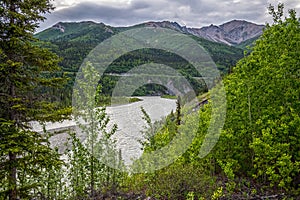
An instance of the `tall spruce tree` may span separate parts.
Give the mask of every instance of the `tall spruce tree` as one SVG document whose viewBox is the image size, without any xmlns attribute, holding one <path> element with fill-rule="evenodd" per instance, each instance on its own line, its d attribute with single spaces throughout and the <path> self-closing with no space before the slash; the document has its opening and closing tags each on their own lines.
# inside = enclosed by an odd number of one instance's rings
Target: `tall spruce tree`
<svg viewBox="0 0 300 200">
<path fill-rule="evenodd" d="M 33 34 L 38 26 L 39 21 L 43 21 L 46 18 L 42 15 L 54 9 L 49 0 L 0 0 L 0 7 L 0 101 L 1 106 L 0 115 L 0 199 L 6 199 L 7 197 L 11 200 L 21 198 L 27 198 L 40 188 L 43 183 L 39 183 L 38 177 L 47 169 L 59 164 L 58 156 L 53 156 L 54 152 L 46 145 L 47 141 L 41 134 L 31 131 L 30 122 L 35 121 L 43 122 L 50 121 L 57 121 L 67 116 L 68 109 L 61 109 L 58 102 L 53 95 L 54 91 L 63 85 L 64 80 L 58 66 L 59 58 L 54 54 L 35 45 Z"/>
</svg>

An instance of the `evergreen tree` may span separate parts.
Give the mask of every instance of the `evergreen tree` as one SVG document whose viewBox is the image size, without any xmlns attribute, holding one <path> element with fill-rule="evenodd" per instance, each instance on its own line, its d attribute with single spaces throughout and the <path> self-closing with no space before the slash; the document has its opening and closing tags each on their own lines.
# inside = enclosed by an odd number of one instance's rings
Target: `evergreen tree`
<svg viewBox="0 0 300 200">
<path fill-rule="evenodd" d="M 48 50 L 40 48 L 34 44 L 33 34 L 38 26 L 38 22 L 44 20 L 43 14 L 50 12 L 53 8 L 49 0 L 42 0 L 38 1 L 32 0 L 25 1 L 17 0 L 0 0 L 0 17 L 1 21 L 0 28 L 0 102 L 1 106 L 0 113 L 0 180 L 1 185 L 0 192 L 0 197 L 12 199 L 27 198 L 34 191 L 38 191 L 43 183 L 39 183 L 37 179 L 44 170 L 59 165 L 60 162 L 55 154 L 47 145 L 47 140 L 41 134 L 31 131 L 30 122 L 35 121 L 43 122 L 50 121 L 56 121 L 65 117 L 69 109 L 60 109 L 57 99 L 53 96 L 53 92 L 65 82 L 59 70 L 58 64 L 59 58 Z"/>
<path fill-rule="evenodd" d="M 179 96 L 177 97 L 176 106 L 176 125 L 179 126 L 180 126 L 181 122 L 181 116 L 182 118 L 181 113 L 181 103 L 182 105 L 181 97 Z"/>
</svg>

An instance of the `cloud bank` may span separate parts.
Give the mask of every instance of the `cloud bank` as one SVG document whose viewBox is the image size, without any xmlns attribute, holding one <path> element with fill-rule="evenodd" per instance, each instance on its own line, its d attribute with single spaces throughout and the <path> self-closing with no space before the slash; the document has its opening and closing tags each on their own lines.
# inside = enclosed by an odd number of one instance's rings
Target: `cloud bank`
<svg viewBox="0 0 300 200">
<path fill-rule="evenodd" d="M 93 0 L 86 1 L 80 0 L 55 0 L 54 3 L 56 10 L 51 13 L 46 15 L 47 19 L 45 22 L 41 23 L 38 31 L 45 29 L 60 21 L 87 21 L 87 20 L 104 23 L 113 26 L 128 26 L 148 21 L 163 21 L 161 20 L 175 21 L 182 25 L 190 27 L 200 27 L 212 24 L 218 25 L 233 19 L 241 19 L 264 25 L 267 22 L 271 22 L 271 18 L 268 14 L 267 8 L 270 3 L 273 5 L 277 5 L 278 1 L 274 0 L 254 0 L 250 1 L 238 0 L 167 0 Z M 300 0 L 284 0 L 282 1 L 287 9 L 296 9 L 297 13 L 300 13 Z"/>
</svg>

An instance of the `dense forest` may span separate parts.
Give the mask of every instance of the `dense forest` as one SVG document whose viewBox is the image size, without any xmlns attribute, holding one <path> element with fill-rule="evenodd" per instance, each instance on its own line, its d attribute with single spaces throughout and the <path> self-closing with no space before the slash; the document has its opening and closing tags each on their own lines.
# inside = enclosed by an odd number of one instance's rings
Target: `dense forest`
<svg viewBox="0 0 300 200">
<path fill-rule="evenodd" d="M 215 130 L 221 134 L 218 142 L 209 154 L 204 156 L 199 155 L 214 114 L 218 118 L 222 113 L 216 112 L 214 99 L 209 96 L 220 95 L 220 82 L 211 90 L 199 89 L 199 98 L 208 99 L 208 103 L 201 105 L 198 111 L 191 113 L 190 108 L 183 105 L 182 100 L 178 97 L 176 112 L 170 114 L 164 121 L 153 124 L 147 113 L 142 109 L 148 128 L 143 132 L 145 139 L 142 143 L 144 152 L 140 160 L 136 160 L 134 166 L 144 168 L 142 160 L 147 154 L 163 148 L 180 135 L 182 130 L 193 132 L 195 136 L 189 148 L 170 165 L 150 173 L 129 173 L 117 169 L 125 169 L 120 154 L 115 148 L 115 142 L 112 138 L 118 127 L 107 128 L 109 120 L 104 108 L 88 109 L 84 112 L 72 112 L 87 120 L 83 130 L 88 137 L 84 144 L 73 131 L 67 133 L 69 139 L 63 151 L 52 148 L 48 138 L 52 135 L 45 130 L 43 135 L 32 130 L 31 121 L 37 121 L 42 124 L 69 119 L 72 110 L 69 106 L 72 94 L 66 88 L 72 86 L 72 81 L 79 66 L 89 49 L 92 49 L 97 41 L 84 42 L 77 39 L 69 43 L 56 41 L 39 41 L 34 34 L 39 22 L 45 20 L 42 14 L 52 11 L 53 7 L 48 0 L 30 1 L 1 1 L 0 16 L 1 20 L 0 33 L 0 107 L 0 199 L 184 199 L 188 200 L 199 199 L 299 199 L 300 193 L 300 42 L 300 20 L 294 10 L 288 10 L 288 16 L 284 18 L 284 5 L 269 6 L 269 12 L 273 17 L 273 23 L 266 26 L 262 36 L 257 39 L 244 56 L 239 49 L 192 37 L 203 45 L 223 72 L 223 82 L 226 92 L 226 115 L 225 124 L 222 130 Z M 152 59 L 162 62 L 173 67 L 192 81 L 193 77 L 199 76 L 184 60 L 169 53 L 146 49 L 121 57 L 112 64 L 107 73 L 122 73 L 128 71 L 132 64 L 139 65 Z M 117 80 L 109 79 L 99 81 L 100 90 L 109 95 L 110 89 Z M 85 76 L 92 82 L 100 79 L 93 70 L 93 66 L 89 64 Z M 87 96 L 85 107 L 95 101 L 95 96 Z M 82 89 L 88 91 L 90 85 L 82 83 Z M 188 120 L 197 129 L 189 129 Z M 100 41 L 111 36 L 108 31 Z M 220 49 L 226 49 L 227 54 L 220 54 Z M 167 153 L 176 154 L 176 149 Z M 200 85 L 194 83 L 195 90 Z M 156 85 L 160 91 L 164 89 Z M 63 57 L 62 61 L 56 54 Z M 105 165 L 108 161 L 112 165 Z"/>
</svg>

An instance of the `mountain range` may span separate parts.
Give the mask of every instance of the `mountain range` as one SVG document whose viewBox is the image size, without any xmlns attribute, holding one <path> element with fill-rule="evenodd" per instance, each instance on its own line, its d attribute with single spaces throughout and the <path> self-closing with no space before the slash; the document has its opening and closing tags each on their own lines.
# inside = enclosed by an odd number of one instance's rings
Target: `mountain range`
<svg viewBox="0 0 300 200">
<path fill-rule="evenodd" d="M 189 34 L 206 39 L 212 41 L 222 43 L 229 45 L 237 45 L 246 41 L 250 39 L 255 38 L 261 35 L 262 31 L 265 26 L 263 25 L 259 25 L 249 22 L 242 20 L 233 20 L 218 26 L 212 24 L 208 26 L 200 28 L 188 28 L 185 26 L 180 26 L 178 23 L 174 22 L 165 21 L 161 22 L 148 22 L 141 25 L 152 27 L 160 27 L 172 29 L 184 33 Z"/>
<path fill-rule="evenodd" d="M 166 21 L 160 22 L 148 22 L 129 27 L 114 27 L 106 25 L 102 23 L 97 23 L 89 21 L 83 22 L 60 22 L 49 28 L 35 35 L 36 38 L 40 39 L 42 46 L 49 48 L 61 57 L 63 58 L 60 64 L 65 71 L 73 72 L 77 72 L 83 60 L 93 48 L 94 48 L 104 40 L 123 31 L 136 28 L 145 27 L 157 27 L 168 28 L 188 35 L 201 45 L 210 55 L 222 72 L 226 73 L 230 71 L 230 67 L 234 66 L 238 60 L 242 58 L 244 50 L 235 43 L 216 42 L 214 38 L 218 36 L 211 36 L 208 38 L 198 36 L 202 32 L 197 29 L 187 28 L 178 24 L 179 23 Z M 252 41 L 244 39 L 239 41 L 239 45 L 244 46 L 247 44 L 251 44 Z M 202 34 L 209 31 L 209 28 L 203 28 Z M 251 38 L 250 33 L 247 38 Z M 116 72 L 121 73 L 118 69 Z M 257 36 L 253 34 L 253 37 Z M 163 55 L 160 56 L 162 59 Z"/>
<path fill-rule="evenodd" d="M 49 49 L 63 59 L 59 64 L 69 80 L 67 85 L 64 89 L 65 92 L 63 100 L 67 106 L 71 103 L 73 86 L 77 72 L 83 61 L 90 52 L 93 49 L 103 41 L 123 31 L 141 27 L 159 27 L 171 29 L 187 35 L 192 38 L 208 52 L 222 74 L 230 73 L 232 69 L 240 59 L 244 57 L 244 53 L 245 47 L 252 44 L 261 34 L 264 26 L 253 24 L 254 23 L 238 20 L 234 20 L 218 26 L 214 25 L 200 28 L 190 28 L 182 26 L 175 22 L 164 21 L 160 22 L 148 22 L 128 27 L 114 27 L 101 23 L 96 23 L 91 21 L 79 22 L 60 22 L 34 36 L 40 40 L 36 42 L 41 46 Z M 198 94 L 206 90 L 202 80 L 194 78 L 199 76 L 189 63 L 177 55 L 170 52 L 162 51 L 155 49 L 142 49 L 133 52 L 129 52 L 116 60 L 106 69 L 105 76 L 100 81 L 103 87 L 102 91 L 105 97 L 110 96 L 114 87 L 119 77 L 113 75 L 125 73 L 137 65 L 142 65 L 151 62 L 163 64 L 170 66 L 185 76 Z M 164 90 L 157 86 L 146 86 L 136 91 L 135 95 L 162 94 Z"/>
<path fill-rule="evenodd" d="M 77 22 L 60 22 L 45 30 L 35 35 L 35 37 L 46 43 L 42 44 L 49 48 L 63 58 L 61 65 L 64 70 L 67 71 L 77 72 L 80 65 L 89 52 L 100 43 L 106 39 L 123 31 L 144 27 L 158 27 L 171 29 L 190 36 L 197 41 L 200 45 L 206 49 L 221 71 L 225 73 L 229 72 L 231 67 L 235 65 L 237 61 L 243 57 L 245 48 L 253 43 L 262 33 L 264 26 L 241 20 L 233 20 L 218 26 L 214 25 L 200 28 L 190 28 L 180 25 L 176 22 L 165 21 L 159 22 L 147 22 L 127 27 L 114 27 L 101 23 L 96 23 L 91 21 Z"/>
<path fill-rule="evenodd" d="M 210 41 L 226 44 L 232 46 L 238 45 L 252 39 L 260 36 L 265 26 L 263 25 L 259 25 L 243 20 L 233 20 L 217 26 L 212 24 L 208 26 L 200 28 L 187 28 L 189 27 L 179 25 L 177 22 L 164 21 L 160 22 L 147 22 L 140 24 L 128 27 L 113 27 L 100 23 L 90 22 L 68 23 L 59 22 L 50 28 L 42 32 L 37 34 L 38 38 L 47 40 L 66 36 L 70 31 L 74 32 L 74 28 L 69 28 L 73 25 L 77 26 L 76 27 L 77 31 L 83 31 L 83 24 L 88 25 L 88 27 L 97 27 L 103 30 L 103 33 L 114 34 L 124 30 L 139 27 L 158 27 L 171 29 L 183 33 L 192 35 L 209 40 Z M 51 31 L 52 36 L 48 35 Z"/>
<path fill-rule="evenodd" d="M 79 22 L 60 22 L 49 28 L 35 35 L 35 37 L 39 39 L 43 42 L 43 46 L 49 48 L 63 58 L 62 62 L 60 64 L 65 71 L 76 72 L 84 59 L 93 48 L 106 39 L 123 31 L 143 27 L 159 27 L 171 29 L 190 36 L 206 49 L 221 71 L 225 73 L 229 72 L 231 67 L 235 65 L 237 61 L 243 57 L 244 51 L 244 47 L 252 44 L 255 39 L 262 33 L 263 26 L 240 20 L 234 20 L 218 26 L 214 25 L 201 28 L 189 28 L 182 26 L 175 22 L 164 21 L 160 22 L 147 22 L 128 27 L 114 27 L 101 23 L 96 23 L 91 21 Z M 117 72 L 120 73 L 119 69 Z"/>
</svg>

